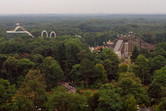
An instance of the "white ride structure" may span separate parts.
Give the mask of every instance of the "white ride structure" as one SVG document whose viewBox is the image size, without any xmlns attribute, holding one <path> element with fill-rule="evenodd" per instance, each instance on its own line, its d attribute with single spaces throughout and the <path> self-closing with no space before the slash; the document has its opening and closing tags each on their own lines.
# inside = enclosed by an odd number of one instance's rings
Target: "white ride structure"
<svg viewBox="0 0 166 111">
<path fill-rule="evenodd" d="M 41 37 L 44 37 L 44 34 L 46 34 L 46 38 L 48 38 L 48 32 L 45 30 L 43 30 L 41 34 Z"/>
<path fill-rule="evenodd" d="M 45 37 L 48 38 L 56 37 L 56 34 L 53 30 L 50 34 L 50 36 L 46 30 L 43 30 L 41 34 L 41 38 L 42 36 L 43 38 L 45 33 Z"/>
<path fill-rule="evenodd" d="M 50 34 L 50 38 L 55 37 L 56 37 L 56 34 L 53 30 Z"/>
<path fill-rule="evenodd" d="M 26 34 L 33 38 L 35 37 L 32 35 L 32 34 L 22 27 L 21 27 L 19 23 L 16 23 L 17 27 L 12 31 L 8 31 L 5 33 L 10 34 Z M 20 29 L 21 29 L 21 30 L 20 31 Z"/>
</svg>

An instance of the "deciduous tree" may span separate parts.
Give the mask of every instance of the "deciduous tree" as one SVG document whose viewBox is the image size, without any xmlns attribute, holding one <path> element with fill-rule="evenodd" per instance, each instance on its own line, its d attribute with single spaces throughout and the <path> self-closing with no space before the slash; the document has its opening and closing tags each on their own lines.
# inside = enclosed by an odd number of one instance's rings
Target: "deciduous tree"
<svg viewBox="0 0 166 111">
<path fill-rule="evenodd" d="M 45 76 L 47 85 L 47 89 L 49 90 L 57 85 L 57 83 L 63 79 L 64 78 L 64 74 L 63 71 L 57 61 L 55 61 L 53 57 L 46 57 L 43 61 L 41 65 L 40 66 L 41 71 Z"/>
<path fill-rule="evenodd" d="M 93 62 L 86 58 L 85 58 L 81 61 L 81 65 L 80 69 L 82 77 L 86 84 L 87 89 L 88 87 L 88 86 L 90 79 L 93 74 L 94 64 Z"/>
<path fill-rule="evenodd" d="M 121 98 L 119 94 L 115 92 L 115 90 L 111 84 L 106 84 L 102 86 L 101 87 L 99 91 L 99 97 L 98 102 L 99 100 L 98 106 L 96 110 L 97 111 L 121 111 L 122 107 L 122 103 Z"/>
<path fill-rule="evenodd" d="M 132 52 L 132 54 L 131 58 L 132 62 L 135 62 L 136 59 L 139 54 L 139 49 L 138 51 L 137 46 L 135 46 Z"/>
<path fill-rule="evenodd" d="M 3 111 L 7 111 L 12 110 L 12 104 L 13 106 L 12 102 L 12 99 L 16 91 L 15 86 L 16 85 L 10 85 L 9 81 L 8 80 L 0 79 L 0 110 Z"/>
<path fill-rule="evenodd" d="M 25 80 L 24 82 L 18 90 L 18 91 L 15 97 L 14 103 L 13 110 L 18 111 L 31 111 L 36 109 L 34 108 L 42 108 L 44 111 L 43 107 L 44 109 L 44 104 L 47 98 L 46 97 L 46 88 L 45 79 L 43 74 L 41 74 L 39 69 L 35 69 L 37 70 L 30 70 L 27 75 L 26 74 Z"/>
<path fill-rule="evenodd" d="M 117 55 L 111 50 L 107 48 L 102 49 L 101 51 L 97 56 L 98 62 L 99 60 L 101 64 L 102 63 L 105 69 L 109 80 L 116 79 L 117 81 L 118 77 L 118 72 L 117 74 L 119 67 L 119 60 Z"/>
<path fill-rule="evenodd" d="M 144 84 L 149 84 L 151 81 L 150 67 L 149 60 L 146 58 L 142 55 L 142 54 L 138 56 L 135 62 L 135 64 L 139 67 L 135 67 L 135 72 L 134 72 L 139 78 L 140 76 L 140 80 L 141 79 L 143 84 L 146 85 Z"/>
<path fill-rule="evenodd" d="M 53 110 L 64 111 L 86 111 L 87 107 L 85 106 L 87 106 L 86 99 L 82 96 L 78 94 L 74 94 L 67 92 L 65 88 L 63 87 L 56 87 L 58 88 L 54 89 L 51 95 L 49 95 L 47 104 L 46 104 L 49 111 L 55 111 Z"/>
</svg>

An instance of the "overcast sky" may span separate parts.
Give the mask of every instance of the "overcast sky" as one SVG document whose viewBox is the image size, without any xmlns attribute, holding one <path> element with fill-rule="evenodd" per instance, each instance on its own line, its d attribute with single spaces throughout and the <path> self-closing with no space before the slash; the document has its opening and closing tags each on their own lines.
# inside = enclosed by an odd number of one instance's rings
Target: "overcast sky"
<svg viewBox="0 0 166 111">
<path fill-rule="evenodd" d="M 166 0 L 0 0 L 0 14 L 37 14 L 41 13 L 43 14 L 47 13 L 62 14 L 74 14 L 83 13 L 85 14 L 92 13 L 99 14 L 97 13 L 116 14 L 166 14 Z"/>
</svg>

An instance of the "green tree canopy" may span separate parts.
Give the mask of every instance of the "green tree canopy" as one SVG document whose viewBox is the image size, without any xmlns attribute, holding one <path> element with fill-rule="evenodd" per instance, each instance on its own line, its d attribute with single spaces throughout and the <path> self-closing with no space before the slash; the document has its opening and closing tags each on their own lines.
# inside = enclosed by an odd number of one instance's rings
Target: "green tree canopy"
<svg viewBox="0 0 166 111">
<path fill-rule="evenodd" d="M 38 68 L 39 66 L 42 62 L 44 58 L 41 54 L 33 54 L 31 55 L 30 55 L 26 58 L 28 58 L 35 63 Z"/>
<path fill-rule="evenodd" d="M 99 100 L 98 106 L 96 110 L 97 111 L 121 111 L 122 107 L 122 103 L 121 98 L 119 94 L 115 92 L 115 90 L 111 84 L 106 84 L 102 86 L 101 87 L 99 90 L 99 97 L 98 102 Z"/>
<path fill-rule="evenodd" d="M 124 79 L 130 79 L 134 81 L 139 84 L 141 84 L 141 81 L 139 77 L 136 77 L 134 73 L 126 72 L 128 73 L 121 73 L 119 77 L 119 81 L 122 81 Z"/>
<path fill-rule="evenodd" d="M 155 71 L 153 79 L 155 80 L 152 80 L 158 83 L 162 86 L 166 86 L 166 66 L 160 69 Z"/>
<path fill-rule="evenodd" d="M 70 73 L 71 77 L 71 80 L 75 82 L 78 82 L 82 80 L 82 78 L 80 70 L 80 64 L 76 64 L 75 66 L 74 64 Z"/>
<path fill-rule="evenodd" d="M 45 76 L 47 85 L 47 89 L 49 90 L 54 87 L 56 86 L 59 81 L 63 80 L 64 76 L 63 70 L 61 68 L 58 62 L 53 59 L 55 58 L 51 57 L 46 57 L 43 61 L 41 65 L 40 66 L 41 71 Z"/>
<path fill-rule="evenodd" d="M 155 98 L 158 99 L 162 97 L 162 88 L 160 84 L 154 81 L 155 82 L 153 82 L 149 85 L 148 92 L 148 93 L 151 98 Z"/>
<path fill-rule="evenodd" d="M 16 64 L 18 63 L 18 60 L 13 57 L 9 57 L 3 64 L 3 77 L 9 80 L 12 84 L 16 83 L 17 79 L 17 78 L 19 75 L 19 73 L 17 73 L 17 68 Z"/>
<path fill-rule="evenodd" d="M 14 95 L 16 91 L 15 86 L 14 85 L 10 85 L 9 81 L 2 79 L 0 79 L 0 110 L 3 111 L 8 111 L 12 109 L 12 98 Z"/>
<path fill-rule="evenodd" d="M 154 73 L 154 71 L 163 67 L 166 65 L 166 58 L 160 55 L 155 56 L 150 62 L 151 64 L 151 72 Z"/>
<path fill-rule="evenodd" d="M 103 65 L 101 64 L 96 64 L 94 68 L 94 75 L 93 80 L 94 78 L 94 83 L 103 83 L 107 81 L 107 75 Z"/>
<path fill-rule="evenodd" d="M 23 79 L 28 71 L 31 69 L 33 69 L 35 65 L 35 63 L 31 62 L 29 59 L 25 58 L 18 60 L 13 57 L 9 57 L 3 64 L 3 72 L 4 78 L 8 79 L 12 84 L 16 84 L 17 86 L 22 80 L 23 82 Z"/>
<path fill-rule="evenodd" d="M 118 72 L 117 74 L 119 67 L 119 63 L 120 63 L 117 55 L 111 50 L 107 48 L 103 48 L 99 54 L 97 56 L 98 61 L 101 61 L 98 63 L 102 63 L 105 69 L 109 80 L 116 79 L 117 81 L 118 77 Z"/>
<path fill-rule="evenodd" d="M 3 62 L 7 60 L 7 56 L 4 54 L 0 54 L 0 74 L 2 72 Z M 1 78 L 1 74 L 0 76 Z"/>
<path fill-rule="evenodd" d="M 147 50 L 149 49 L 143 48 L 139 50 L 139 54 L 141 54 L 145 56 L 147 58 L 151 57 L 150 56 L 150 52 Z"/>
<path fill-rule="evenodd" d="M 90 79 L 92 76 L 93 75 L 94 63 L 90 60 L 86 58 L 84 58 L 81 62 L 80 73 L 81 71 L 82 78 L 85 82 L 86 84 L 87 89 L 88 87 L 88 86 Z"/>
<path fill-rule="evenodd" d="M 166 109 L 166 98 L 163 98 L 157 106 L 156 109 L 156 111 L 165 111 Z"/>
<path fill-rule="evenodd" d="M 137 111 L 137 103 L 134 97 L 133 96 L 129 96 L 125 101 L 124 104 L 123 111 Z"/>
<path fill-rule="evenodd" d="M 18 73 L 23 76 L 25 76 L 30 69 L 34 68 L 35 64 L 35 63 L 26 58 L 24 58 L 20 60 L 19 59 L 16 65 L 17 70 L 17 74 Z"/>
<path fill-rule="evenodd" d="M 86 111 L 86 104 L 87 106 L 86 99 L 84 98 L 85 97 L 78 94 L 74 94 L 67 92 L 65 88 L 63 87 L 58 87 L 54 89 L 51 95 L 49 95 L 47 104 L 46 105 L 49 111 L 55 111 L 53 110 L 64 111 Z"/>
<path fill-rule="evenodd" d="M 150 66 L 149 61 L 147 58 L 145 58 L 142 54 L 138 56 L 135 62 L 135 65 L 136 63 L 137 67 L 135 67 L 135 72 L 134 72 L 139 78 L 140 76 L 140 80 L 141 79 L 143 84 L 146 85 L 144 84 L 149 84 L 151 80 L 150 70 Z"/>
<path fill-rule="evenodd" d="M 95 111 L 97 109 L 99 101 L 98 102 L 99 98 L 99 92 L 95 92 L 94 94 L 89 97 L 87 101 L 88 101 L 89 109 L 91 111 Z"/>
<path fill-rule="evenodd" d="M 122 64 L 120 64 L 119 67 L 119 71 L 117 72 L 122 73 L 126 73 L 128 70 L 128 65 L 124 63 Z"/>
<path fill-rule="evenodd" d="M 44 104 L 46 100 L 46 88 L 45 79 L 43 74 L 41 74 L 39 69 L 35 69 L 37 70 L 30 70 L 27 75 L 26 74 L 25 80 L 24 82 L 18 90 L 18 91 L 15 97 L 13 109 L 17 111 L 30 111 L 35 110 L 36 106 L 43 109 L 44 108 Z"/>
<path fill-rule="evenodd" d="M 139 49 L 138 51 L 137 46 L 135 46 L 132 52 L 132 54 L 131 58 L 132 62 L 135 62 L 136 59 L 139 54 Z"/>
<path fill-rule="evenodd" d="M 120 89 L 119 91 L 122 97 L 129 95 L 131 95 L 136 99 L 138 104 L 144 104 L 148 105 L 149 103 L 149 98 L 145 92 L 141 84 L 138 83 L 128 78 L 123 79 L 121 80 L 119 85 Z"/>
</svg>

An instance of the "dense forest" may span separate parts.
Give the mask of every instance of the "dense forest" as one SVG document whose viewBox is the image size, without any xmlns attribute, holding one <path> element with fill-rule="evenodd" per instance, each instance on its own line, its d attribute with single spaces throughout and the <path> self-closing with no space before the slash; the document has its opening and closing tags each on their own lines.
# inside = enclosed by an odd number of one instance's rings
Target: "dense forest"
<svg viewBox="0 0 166 111">
<path fill-rule="evenodd" d="M 165 34 L 166 28 L 166 15 L 12 15 L 10 16 L 0 16 L 0 37 L 2 37 L 6 36 L 6 31 L 9 30 L 13 30 L 15 27 L 15 23 L 19 22 L 19 23 L 29 31 L 36 37 L 40 36 L 42 31 L 45 29 L 49 32 L 54 31 L 60 36 L 69 35 L 78 35 L 82 36 L 87 44 L 91 46 L 101 45 L 109 40 L 113 40 L 116 39 L 117 35 L 120 34 L 128 34 L 129 31 L 133 31 L 135 35 L 137 35 L 142 38 L 146 41 L 150 43 L 155 44 L 166 41 L 166 32 Z"/>
<path fill-rule="evenodd" d="M 138 111 L 136 110 L 146 107 L 158 111 L 166 111 L 166 19 L 165 21 L 166 15 L 86 15 L 14 15 L 10 16 L 0 16 L 0 111 L 35 111 L 39 110 L 46 111 Z M 154 51 L 150 52 L 146 49 L 138 49 L 136 44 L 130 58 L 130 62 L 127 63 L 119 59 L 117 55 L 111 50 L 107 48 L 103 48 L 98 51 L 91 52 L 88 46 L 94 46 L 101 45 L 109 40 L 115 40 L 118 34 L 128 34 L 129 31 L 133 31 L 135 35 L 139 36 L 147 42 L 155 45 Z M 15 39 L 6 40 L 6 30 L 13 30 L 17 21 L 37 38 L 31 38 L 23 36 L 19 36 Z M 40 35 L 43 30 L 47 30 L 49 32 L 54 31 L 58 34 L 56 38 L 43 38 Z M 73 93 L 61 84 L 63 83 L 67 83 L 77 91 Z M 74 35 L 80 35 L 80 37 Z"/>
</svg>

